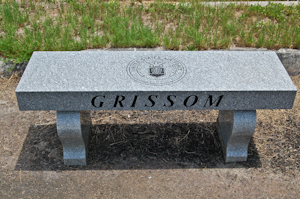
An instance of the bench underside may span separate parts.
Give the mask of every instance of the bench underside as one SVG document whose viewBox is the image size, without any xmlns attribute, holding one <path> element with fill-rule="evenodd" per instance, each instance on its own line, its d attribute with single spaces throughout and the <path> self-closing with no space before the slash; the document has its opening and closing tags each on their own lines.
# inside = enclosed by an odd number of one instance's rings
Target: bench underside
<svg viewBox="0 0 300 199">
<path fill-rule="evenodd" d="M 247 160 L 248 152 L 248 146 L 251 138 L 254 133 L 256 124 L 256 110 L 244 111 L 220 110 L 217 122 L 217 129 L 221 143 L 225 162 L 239 162 Z M 67 111 L 57 111 L 57 129 L 58 135 L 63 146 L 64 165 L 82 166 L 86 166 L 87 162 L 88 148 L 88 141 L 90 132 L 91 122 L 90 112 L 86 111 L 69 112 Z"/>
</svg>

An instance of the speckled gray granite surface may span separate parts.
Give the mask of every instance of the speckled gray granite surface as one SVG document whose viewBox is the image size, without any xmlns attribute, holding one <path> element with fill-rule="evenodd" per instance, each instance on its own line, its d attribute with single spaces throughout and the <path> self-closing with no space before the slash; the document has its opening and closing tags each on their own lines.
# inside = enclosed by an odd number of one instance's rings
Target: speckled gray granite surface
<svg viewBox="0 0 300 199">
<path fill-rule="evenodd" d="M 295 88 L 292 82 L 277 56 L 274 52 L 246 52 L 206 51 L 200 52 L 172 51 L 152 52 L 146 51 L 126 52 L 118 51 L 110 52 L 104 51 L 100 52 L 83 51 L 79 52 L 35 52 L 32 57 L 18 86 L 17 91 L 36 92 L 66 92 L 129 91 L 246 91 L 267 91 L 290 90 Z M 160 76 L 152 76 L 147 72 L 151 66 L 164 68 L 165 73 Z"/>
<path fill-rule="evenodd" d="M 276 51 L 275 51 L 285 68 L 288 70 L 289 74 L 295 75 L 295 71 L 298 75 L 299 73 L 298 69 L 300 68 L 300 50 L 298 49 L 289 49 L 283 48 Z M 11 76 L 13 72 L 16 72 L 20 77 L 24 71 L 25 67 L 26 69 L 27 62 L 25 62 L 18 64 L 14 65 L 12 62 L 6 63 L 3 58 L 0 57 L 0 76 L 4 77 Z M 113 48 L 93 49 L 89 49 L 83 51 L 163 51 L 167 50 L 163 47 L 157 47 L 155 48 Z M 233 47 L 225 50 L 232 51 L 271 51 L 266 48 L 247 48 L 237 47 Z M 9 70 L 8 69 L 14 69 L 12 70 L 7 71 Z M 218 51 L 220 50 L 215 50 Z"/>
</svg>

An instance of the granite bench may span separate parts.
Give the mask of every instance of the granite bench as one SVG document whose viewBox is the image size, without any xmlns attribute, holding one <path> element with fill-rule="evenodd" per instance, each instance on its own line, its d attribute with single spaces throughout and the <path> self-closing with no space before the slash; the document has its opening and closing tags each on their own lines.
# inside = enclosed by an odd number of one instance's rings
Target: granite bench
<svg viewBox="0 0 300 199">
<path fill-rule="evenodd" d="M 17 99 L 20 110 L 57 110 L 57 131 L 63 147 L 64 165 L 86 165 L 89 133 L 91 122 L 89 110 L 193 110 L 219 110 L 217 129 L 222 146 L 225 162 L 247 161 L 248 145 L 255 130 L 257 109 L 292 109 L 297 90 L 275 52 L 264 52 L 206 51 L 199 52 L 193 51 L 184 52 L 176 51 L 81 51 L 79 52 L 34 52 L 16 90 Z"/>
</svg>

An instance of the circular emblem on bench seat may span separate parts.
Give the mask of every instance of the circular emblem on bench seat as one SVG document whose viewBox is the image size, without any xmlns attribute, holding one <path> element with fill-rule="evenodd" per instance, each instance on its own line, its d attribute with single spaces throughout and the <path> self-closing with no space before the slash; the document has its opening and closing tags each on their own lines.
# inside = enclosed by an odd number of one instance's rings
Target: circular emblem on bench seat
<svg viewBox="0 0 300 199">
<path fill-rule="evenodd" d="M 186 72 L 186 68 L 184 64 L 173 58 L 165 57 L 154 55 L 155 56 L 150 56 L 138 58 L 130 62 L 127 67 L 127 72 L 131 78 L 139 82 L 154 85 L 160 85 L 167 84 L 178 81 L 183 78 Z"/>
</svg>

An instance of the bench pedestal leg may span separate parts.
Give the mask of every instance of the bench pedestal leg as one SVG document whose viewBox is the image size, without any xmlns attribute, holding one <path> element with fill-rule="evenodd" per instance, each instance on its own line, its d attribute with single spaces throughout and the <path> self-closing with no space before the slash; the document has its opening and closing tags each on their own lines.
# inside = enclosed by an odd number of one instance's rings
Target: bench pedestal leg
<svg viewBox="0 0 300 199">
<path fill-rule="evenodd" d="M 226 163 L 231 162 L 239 162 L 247 160 L 248 150 L 248 146 L 251 138 L 254 133 L 256 124 L 256 111 L 234 111 L 220 110 L 218 119 L 217 124 L 217 128 L 221 143 L 225 160 Z"/>
<path fill-rule="evenodd" d="M 85 166 L 86 164 L 88 149 L 88 142 L 90 130 L 91 122 L 90 113 L 85 111 L 77 112 L 57 111 L 57 129 L 58 135 L 63 147 L 63 151 L 64 163 L 66 165 L 76 165 L 81 166 L 79 165 Z"/>
</svg>

